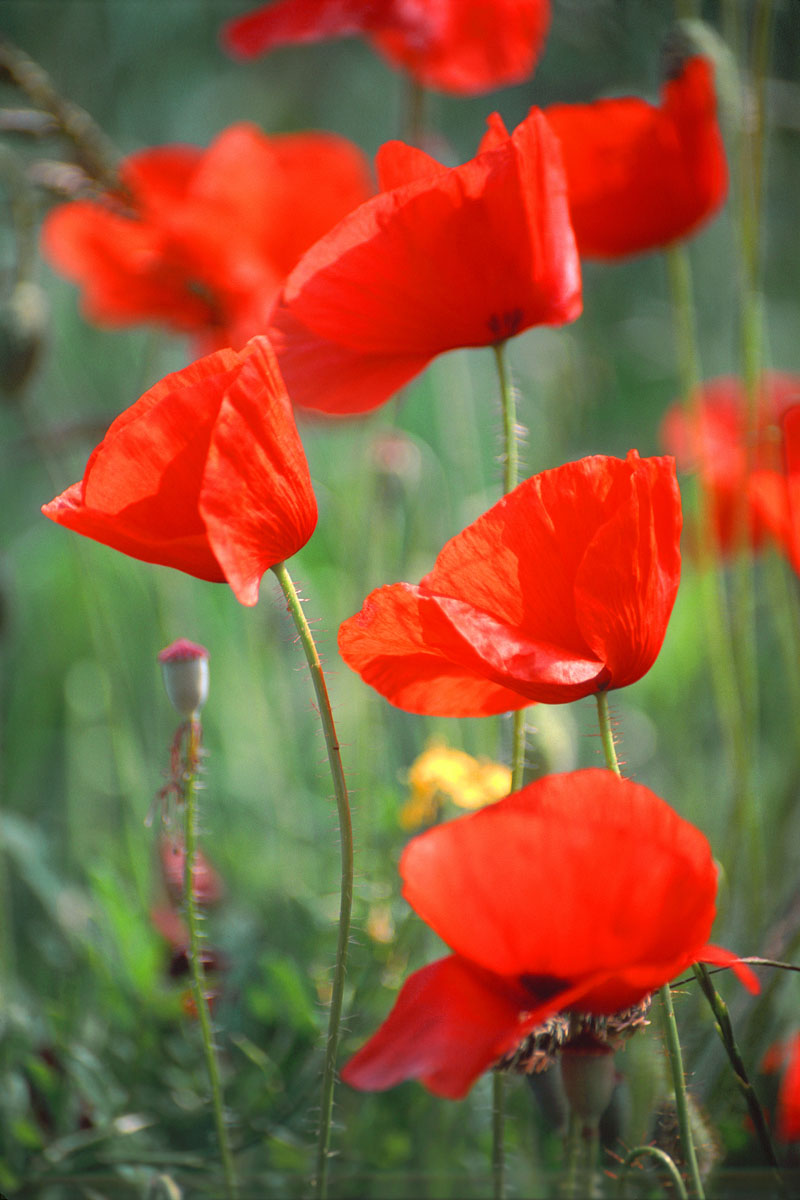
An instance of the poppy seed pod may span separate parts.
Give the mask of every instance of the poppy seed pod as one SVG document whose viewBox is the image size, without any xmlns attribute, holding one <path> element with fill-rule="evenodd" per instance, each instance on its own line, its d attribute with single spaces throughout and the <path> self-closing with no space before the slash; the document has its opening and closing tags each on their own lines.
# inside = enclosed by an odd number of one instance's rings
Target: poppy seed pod
<svg viewBox="0 0 800 1200">
<path fill-rule="evenodd" d="M 158 655 L 166 691 L 171 703 L 178 713 L 189 719 L 203 707 L 208 697 L 209 683 L 209 653 L 204 647 L 184 639 L 179 639 L 163 650 Z"/>
</svg>

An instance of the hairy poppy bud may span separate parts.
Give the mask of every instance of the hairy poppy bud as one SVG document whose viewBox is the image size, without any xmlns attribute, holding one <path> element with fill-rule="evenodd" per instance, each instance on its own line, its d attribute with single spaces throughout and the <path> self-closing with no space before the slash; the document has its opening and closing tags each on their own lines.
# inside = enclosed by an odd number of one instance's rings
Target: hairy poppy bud
<svg viewBox="0 0 800 1200">
<path fill-rule="evenodd" d="M 208 696 L 209 676 L 208 651 L 203 647 L 184 639 L 179 639 L 163 650 L 158 656 L 168 697 L 173 706 L 182 716 L 189 718 L 203 707 Z"/>
</svg>

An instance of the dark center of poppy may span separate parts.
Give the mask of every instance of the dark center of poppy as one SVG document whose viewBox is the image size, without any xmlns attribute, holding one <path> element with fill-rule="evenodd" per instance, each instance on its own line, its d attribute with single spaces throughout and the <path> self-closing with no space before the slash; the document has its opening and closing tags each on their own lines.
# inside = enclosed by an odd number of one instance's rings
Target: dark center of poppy
<svg viewBox="0 0 800 1200">
<path fill-rule="evenodd" d="M 523 987 L 531 993 L 536 1002 L 543 1002 L 563 992 L 569 988 L 569 982 L 548 974 L 524 974 L 519 977 Z"/>
<path fill-rule="evenodd" d="M 503 341 L 519 332 L 523 321 L 523 309 L 519 307 L 502 313 L 492 313 L 488 319 L 487 324 L 490 331 L 498 341 Z"/>
</svg>

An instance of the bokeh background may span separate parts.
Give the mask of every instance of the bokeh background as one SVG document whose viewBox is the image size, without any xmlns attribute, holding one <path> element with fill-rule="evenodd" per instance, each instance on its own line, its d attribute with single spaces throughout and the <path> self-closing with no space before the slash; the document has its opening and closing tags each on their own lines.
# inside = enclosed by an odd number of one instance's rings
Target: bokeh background
<svg viewBox="0 0 800 1200">
<path fill-rule="evenodd" d="M 46 302 L 38 361 L 27 382 L 0 405 L 0 1191 L 45 1197 L 214 1194 L 217 1166 L 198 1030 L 181 1007 L 187 980 L 169 973 L 169 948 L 150 917 L 166 895 L 148 812 L 162 782 L 175 720 L 162 689 L 155 656 L 177 636 L 209 647 L 212 685 L 203 721 L 208 755 L 202 804 L 203 846 L 224 887 L 206 922 L 208 942 L 224 958 L 216 1015 L 236 1152 L 252 1195 L 303 1196 L 311 1167 L 338 898 L 338 840 L 334 805 L 307 673 L 277 589 L 267 577 L 257 609 L 239 607 L 230 590 L 134 561 L 63 531 L 41 517 L 39 507 L 81 476 L 88 454 L 114 416 L 192 355 L 187 342 L 153 329 L 99 330 L 81 318 L 76 289 L 40 263 L 35 274 Z M 358 420 L 299 419 L 321 513 L 318 531 L 292 564 L 325 663 L 354 809 L 357 881 L 342 1060 L 385 1016 L 404 976 L 436 953 L 435 940 L 400 900 L 396 862 L 409 834 L 400 824 L 410 767 L 433 735 L 475 754 L 508 759 L 511 720 L 441 721 L 394 711 L 342 664 L 335 632 L 374 586 L 425 574 L 443 542 L 500 496 L 500 418 L 493 358 L 488 350 L 446 354 L 390 404 Z M 206 145 L 227 125 L 248 118 L 270 133 L 323 128 L 349 137 L 370 153 L 406 128 L 405 82 L 358 39 L 283 50 L 252 64 L 230 62 L 217 46 L 220 23 L 248 5 L 206 0 L 2 0 L 0 33 L 42 64 L 60 93 L 88 110 L 121 152 L 177 141 Z M 779 631 L 775 594 L 797 619 L 795 580 L 774 553 L 757 563 L 758 734 L 748 819 L 731 814 L 736 783 L 713 700 L 699 577 L 689 560 L 663 652 L 647 677 L 612 700 L 626 770 L 706 831 L 723 866 L 717 941 L 742 953 L 790 957 L 800 929 L 797 658 Z M 571 328 L 531 330 L 509 345 L 524 437 L 525 474 L 591 453 L 660 453 L 659 424 L 680 390 L 665 260 L 655 253 L 613 265 L 586 264 L 583 315 Z M 450 164 L 472 157 L 491 110 L 513 127 L 532 106 L 618 94 L 658 95 L 660 46 L 678 14 L 706 19 L 700 34 L 715 57 L 734 184 L 749 36 L 758 4 L 744 0 L 673 7 L 667 0 L 557 0 L 545 54 L 529 83 L 484 98 L 427 98 L 428 148 Z M 337 1091 L 333 1192 L 343 1196 L 482 1196 L 488 1190 L 489 1082 L 483 1079 L 464 1103 L 445 1103 L 411 1083 L 379 1097 Z M 771 4 L 762 272 L 765 365 L 800 373 L 800 10 L 795 0 Z M 739 371 L 741 294 L 736 191 L 723 213 L 689 244 L 704 376 Z M 688 984 L 676 998 L 693 1089 L 706 1114 L 708 1148 L 721 1147 L 741 1180 L 761 1164 L 706 1011 Z M 509 1096 L 510 1185 L 519 1195 L 539 1194 L 561 1151 L 551 1111 L 518 1079 Z M 529 773 L 602 762 L 591 699 L 572 706 L 530 710 Z M 800 1022 L 800 984 L 787 972 L 771 972 L 763 1000 L 746 999 L 733 980 L 721 979 L 753 1074 L 767 1046 Z M 648 1136 L 653 1106 L 664 1091 L 657 1033 L 647 1031 L 624 1053 L 618 1132 L 628 1146 Z M 70 157 L 64 142 L 1 137 L 22 164 Z M 14 268 L 9 195 L 0 180 L 0 286 Z M 21 107 L 26 100 L 0 79 L 0 106 Z M 34 192 L 38 216 L 51 201 Z"/>
</svg>

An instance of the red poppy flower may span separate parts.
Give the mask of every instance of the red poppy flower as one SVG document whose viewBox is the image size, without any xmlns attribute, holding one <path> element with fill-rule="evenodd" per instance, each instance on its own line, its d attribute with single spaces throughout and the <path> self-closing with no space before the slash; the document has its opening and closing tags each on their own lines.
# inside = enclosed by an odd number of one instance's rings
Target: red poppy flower
<svg viewBox="0 0 800 1200">
<path fill-rule="evenodd" d="M 415 1077 L 438 1095 L 459 1099 L 484 1070 L 513 1048 L 538 1024 L 561 1010 L 608 1015 L 633 1005 L 699 960 L 734 966 L 748 985 L 758 990 L 753 974 L 726 950 L 707 944 L 715 914 L 716 872 L 707 839 L 648 789 L 599 768 L 546 777 L 484 809 L 435 828 L 410 841 L 399 864 L 407 901 L 455 953 L 418 970 L 407 980 L 387 1021 L 342 1071 L 342 1078 L 357 1089 L 381 1090 Z"/>
<path fill-rule="evenodd" d="M 561 141 L 574 230 L 581 257 L 609 259 L 661 248 L 690 235 L 721 208 L 727 194 L 727 169 L 724 146 L 717 122 L 713 69 L 708 59 L 690 56 L 664 84 L 660 108 L 635 97 L 606 99 L 587 104 L 567 104 L 550 107 L 545 115 Z"/>
<path fill-rule="evenodd" d="M 333 413 L 360 412 L 382 403 L 437 355 L 453 348 L 495 344 L 536 324 L 558 324 L 575 319 L 581 310 L 580 267 L 571 230 L 557 142 L 541 114 L 535 111 L 509 136 L 496 114 L 478 156 L 464 165 L 449 170 L 422 152 L 397 142 L 382 146 L 377 163 L 381 185 L 388 189 L 356 209 L 307 253 L 289 277 L 269 330 L 294 403 Z"/>
<path fill-rule="evenodd" d="M 401 583 L 384 587 L 370 594 L 360 612 L 340 626 L 339 647 L 346 662 L 393 704 L 408 711 L 444 716 L 480 716 L 521 708 L 535 701 L 559 703 L 632 683 L 648 671 L 660 650 L 679 582 L 681 507 L 672 458 L 642 459 L 632 450 L 625 461 L 596 455 L 529 478 L 444 546 L 431 573 L 417 586 Z"/>
<path fill-rule="evenodd" d="M 201 579 L 228 582 L 242 604 L 256 604 L 260 578 L 267 569 L 295 553 L 308 541 L 316 525 L 317 509 L 305 459 L 288 398 L 267 339 L 255 338 L 240 352 L 220 350 L 161 380 L 115 421 L 89 459 L 83 479 L 42 508 L 45 515 L 60 524 L 139 559 L 176 568 Z"/>
<path fill-rule="evenodd" d="M 462 94 L 475 94 L 522 82 L 530 76 L 543 47 L 550 21 L 550 0 L 280 0 L 226 23 L 222 35 L 223 46 L 233 55 L 250 58 L 287 44 L 312 42 L 333 37 L 364 34 L 392 65 L 404 69 L 425 86 Z"/>
<path fill-rule="evenodd" d="M 757 520 L 777 541 L 787 555 L 795 571 L 800 573 L 800 404 L 787 409 L 782 421 L 784 470 L 767 469 L 754 471 L 748 482 L 748 498 Z"/>
<path fill-rule="evenodd" d="M 800 1031 L 794 1033 L 787 1043 L 776 1043 L 769 1048 L 761 1066 L 762 1071 L 771 1072 L 784 1068 L 777 1099 L 777 1127 L 778 1137 L 785 1142 L 800 1142 Z"/>
<path fill-rule="evenodd" d="M 684 404 L 673 404 L 663 420 L 661 434 L 664 447 L 676 457 L 679 470 L 697 473 L 708 498 L 710 518 L 715 541 L 722 553 L 734 551 L 741 543 L 746 524 L 749 541 L 755 549 L 762 544 L 768 525 L 760 514 L 759 507 L 748 495 L 748 477 L 751 470 L 780 469 L 782 460 L 780 426 L 781 417 L 791 405 L 800 401 L 800 377 L 768 371 L 762 376 L 753 432 L 748 432 L 752 424 L 748 411 L 748 400 L 743 384 L 735 377 L 720 377 L 704 384 L 693 400 L 692 412 L 688 416 Z"/>
<path fill-rule="evenodd" d="M 90 319 L 109 326 L 156 320 L 174 331 L 203 335 L 205 349 L 230 344 L 237 348 L 263 329 L 282 282 L 307 248 L 373 191 L 365 158 L 353 144 L 331 134 L 311 133 L 268 138 L 252 125 L 242 123 L 225 130 L 207 150 L 177 145 L 141 151 L 124 160 L 120 172 L 121 194 L 61 205 L 49 214 L 43 227 L 43 248 L 52 265 L 84 288 L 84 310 Z"/>
</svg>

